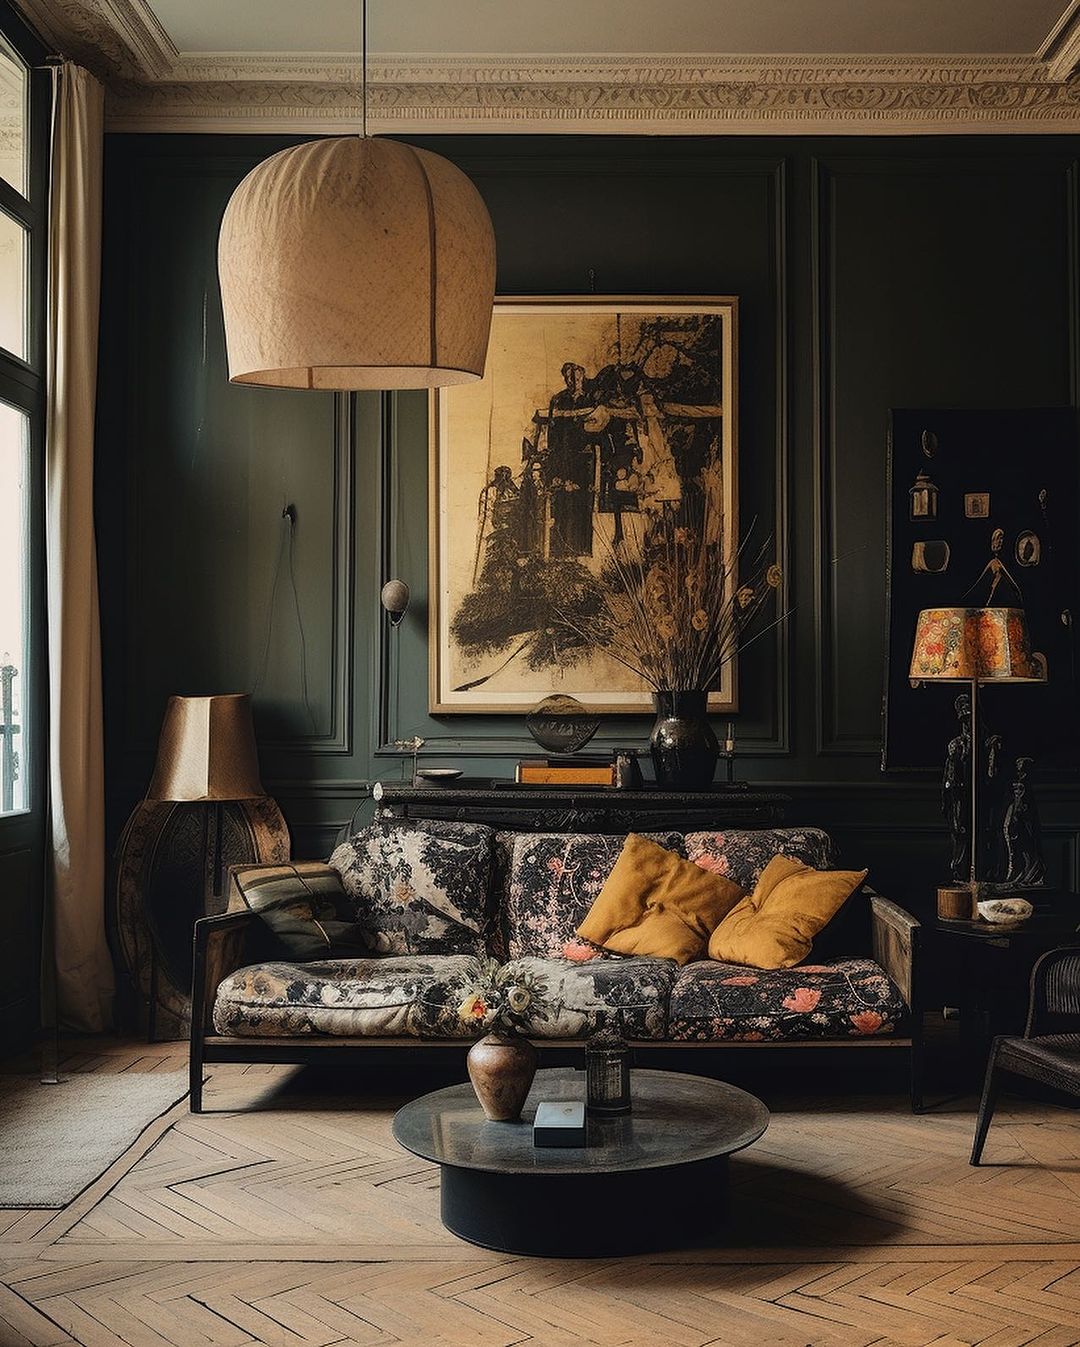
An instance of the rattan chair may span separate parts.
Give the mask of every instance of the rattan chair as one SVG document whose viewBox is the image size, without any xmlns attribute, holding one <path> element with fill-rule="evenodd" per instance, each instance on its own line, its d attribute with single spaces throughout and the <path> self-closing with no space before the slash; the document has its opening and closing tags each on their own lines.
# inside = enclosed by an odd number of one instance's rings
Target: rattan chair
<svg viewBox="0 0 1080 1347">
<path fill-rule="evenodd" d="M 999 1074 L 1004 1072 L 1023 1077 L 1075 1096 L 1080 1096 L 1080 946 L 1069 946 L 1050 951 L 1039 958 L 1032 971 L 1028 1015 L 1023 1037 L 999 1036 L 992 1041 L 970 1160 L 971 1165 L 979 1164 L 1000 1087 Z"/>
</svg>

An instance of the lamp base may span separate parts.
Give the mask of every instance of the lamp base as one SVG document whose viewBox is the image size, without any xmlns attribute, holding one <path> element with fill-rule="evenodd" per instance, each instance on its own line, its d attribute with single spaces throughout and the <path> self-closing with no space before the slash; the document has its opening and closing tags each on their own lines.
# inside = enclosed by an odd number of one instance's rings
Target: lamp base
<svg viewBox="0 0 1080 1347">
<path fill-rule="evenodd" d="M 130 1025 L 145 1016 L 148 1038 L 180 1039 L 189 1034 L 193 923 L 199 917 L 224 912 L 228 905 L 228 869 L 232 864 L 288 862 L 291 838 L 277 803 L 269 797 L 224 802 L 184 802 L 140 801 L 128 821 L 117 849 L 112 931 L 120 969 L 120 1020 Z"/>
</svg>

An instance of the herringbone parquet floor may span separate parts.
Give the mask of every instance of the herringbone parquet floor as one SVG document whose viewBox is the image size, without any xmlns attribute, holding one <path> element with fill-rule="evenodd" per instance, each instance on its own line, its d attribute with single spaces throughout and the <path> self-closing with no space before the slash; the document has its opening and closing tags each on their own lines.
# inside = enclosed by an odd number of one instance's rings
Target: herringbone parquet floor
<svg viewBox="0 0 1080 1347">
<path fill-rule="evenodd" d="M 222 1111 L 192 1118 L 183 1103 L 153 1125 L 125 1157 L 63 1212 L 0 1212 L 0 1345 L 79 1343 L 89 1347 L 242 1347 L 328 1347 L 332 1344 L 498 1347 L 788 1345 L 1058 1347 L 1080 1343 L 1080 1135 L 1068 1112 L 1034 1103 L 1006 1106 L 990 1137 L 985 1168 L 968 1167 L 971 1108 L 945 1108 L 916 1119 L 893 1097 L 814 1100 L 777 1107 L 764 1140 L 733 1162 L 733 1213 L 729 1231 L 719 1246 L 626 1260 L 533 1260 L 489 1253 L 454 1239 L 438 1222 L 438 1172 L 395 1146 L 388 1125 L 401 1095 L 376 1097 L 364 1090 L 348 1098 L 279 1088 L 290 1069 L 216 1068 L 207 1104 Z M 65 1070 L 175 1070 L 182 1048 L 117 1044 L 67 1059 Z"/>
</svg>

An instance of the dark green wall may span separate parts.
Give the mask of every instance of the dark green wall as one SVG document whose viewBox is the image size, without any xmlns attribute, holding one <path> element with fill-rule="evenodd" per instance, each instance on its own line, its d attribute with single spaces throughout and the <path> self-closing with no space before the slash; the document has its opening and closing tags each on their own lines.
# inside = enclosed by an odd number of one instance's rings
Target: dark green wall
<svg viewBox="0 0 1080 1347">
<path fill-rule="evenodd" d="M 890 406 L 1030 406 L 1075 404 L 1079 355 L 1076 212 L 1077 140 L 1063 138 L 801 139 L 455 137 L 421 142 L 458 162 L 474 178 L 494 215 L 501 294 L 586 293 L 633 294 L 740 296 L 740 487 L 742 516 L 774 530 L 786 565 L 793 617 L 745 657 L 738 731 L 742 774 L 791 788 L 794 819 L 832 827 L 850 860 L 874 865 L 878 887 L 906 896 L 939 877 L 943 842 L 934 781 L 882 776 L 878 767 L 883 658 L 886 415 Z M 218 221 L 235 182 L 284 139 L 112 135 L 107 151 L 106 244 L 98 469 L 111 822 L 115 831 L 148 779 L 163 701 L 170 692 L 230 691 L 255 685 L 265 778 L 288 814 L 298 854 L 324 854 L 369 779 L 401 775 L 389 741 L 417 733 L 431 740 L 430 759 L 494 773 L 531 746 L 516 717 L 427 717 L 427 432 L 424 394 L 334 396 L 228 386 L 214 258 Z M 1041 798 L 1052 874 L 1071 882 L 1080 877 L 1080 774 L 1044 783 Z M 409 581 L 415 602 L 393 642 L 380 619 L 378 588 L 390 574 Z M 647 720 L 612 722 L 608 739 L 644 743 Z M 292 590 L 281 510 L 296 505 Z"/>
</svg>

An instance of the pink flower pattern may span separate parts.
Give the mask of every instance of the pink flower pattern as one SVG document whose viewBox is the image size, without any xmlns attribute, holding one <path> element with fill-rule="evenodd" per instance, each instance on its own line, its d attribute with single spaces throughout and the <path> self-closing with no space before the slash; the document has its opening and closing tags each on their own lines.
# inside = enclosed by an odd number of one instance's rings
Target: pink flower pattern
<svg viewBox="0 0 1080 1347">
<path fill-rule="evenodd" d="M 739 966 L 706 960 L 685 965 L 676 975 L 669 1008 L 668 1037 L 674 1041 L 827 1039 L 895 1033 L 907 1012 L 900 992 L 876 962 L 868 958 L 849 958 L 826 964 L 807 965 L 791 969 L 748 972 Z"/>
<path fill-rule="evenodd" d="M 808 1013 L 815 1010 L 821 999 L 821 991 L 806 987 L 798 987 L 780 1002 L 784 1008 L 797 1013 Z"/>
</svg>

